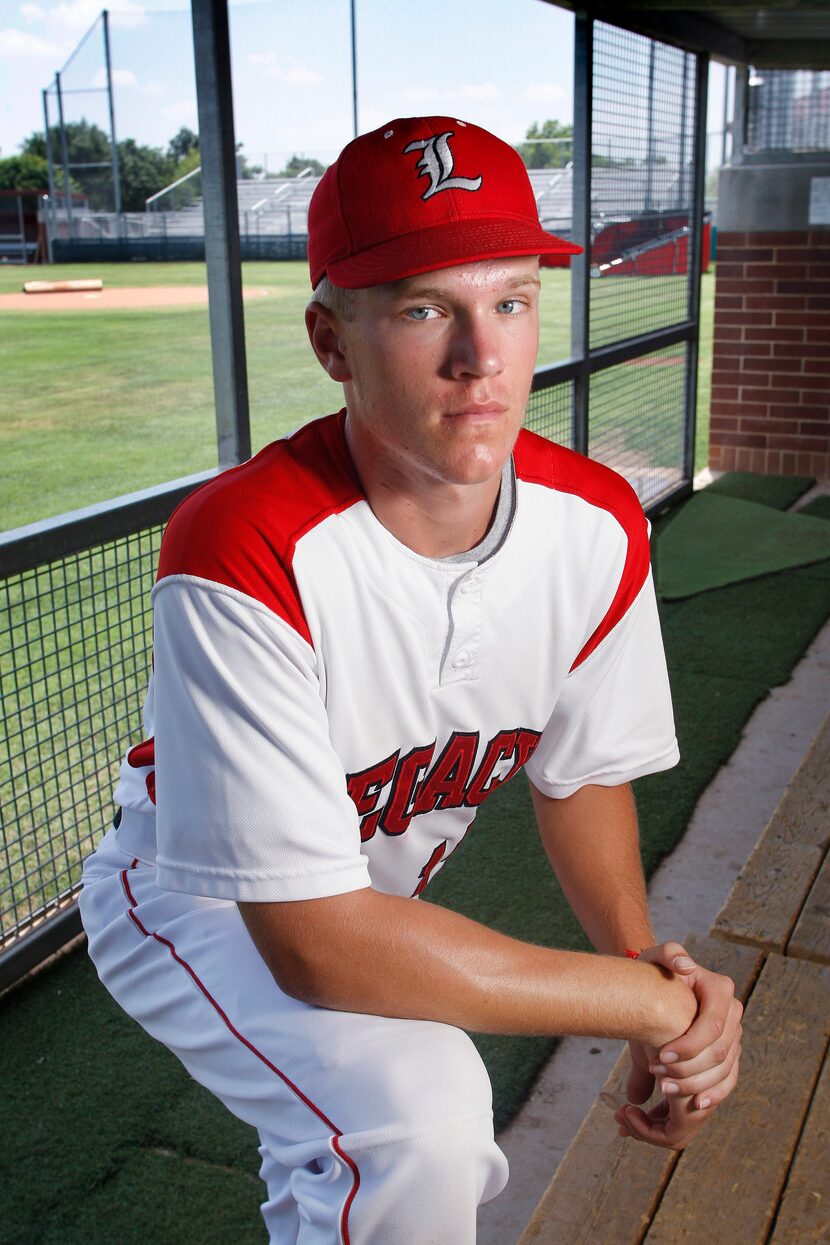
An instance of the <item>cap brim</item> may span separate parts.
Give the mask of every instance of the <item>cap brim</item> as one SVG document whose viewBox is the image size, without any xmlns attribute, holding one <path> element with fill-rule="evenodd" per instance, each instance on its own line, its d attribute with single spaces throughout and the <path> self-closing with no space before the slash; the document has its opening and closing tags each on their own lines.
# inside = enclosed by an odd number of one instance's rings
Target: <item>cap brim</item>
<svg viewBox="0 0 830 1245">
<path fill-rule="evenodd" d="M 551 234 L 523 218 L 496 217 L 444 223 L 393 239 L 329 264 L 326 274 L 334 284 L 343 288 L 361 288 L 396 281 L 425 272 L 491 259 L 532 255 L 564 257 L 582 253 L 582 246 Z"/>
</svg>

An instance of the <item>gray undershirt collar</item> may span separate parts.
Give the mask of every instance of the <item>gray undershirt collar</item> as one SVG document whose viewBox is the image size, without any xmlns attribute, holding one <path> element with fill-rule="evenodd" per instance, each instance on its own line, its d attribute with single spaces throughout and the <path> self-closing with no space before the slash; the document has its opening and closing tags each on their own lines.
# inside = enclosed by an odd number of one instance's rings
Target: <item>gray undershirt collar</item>
<svg viewBox="0 0 830 1245">
<path fill-rule="evenodd" d="M 482 540 L 471 550 L 443 557 L 440 561 L 450 563 L 466 563 L 473 562 L 478 566 L 493 555 L 504 541 L 511 525 L 516 505 L 516 484 L 512 454 L 503 468 L 499 495 L 495 513 L 490 528 Z"/>
</svg>

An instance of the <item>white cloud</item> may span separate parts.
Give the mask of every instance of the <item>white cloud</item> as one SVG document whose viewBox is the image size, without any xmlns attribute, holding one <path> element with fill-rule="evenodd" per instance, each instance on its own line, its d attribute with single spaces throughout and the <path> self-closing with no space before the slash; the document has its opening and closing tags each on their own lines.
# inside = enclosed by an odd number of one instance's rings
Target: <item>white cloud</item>
<svg viewBox="0 0 830 1245">
<path fill-rule="evenodd" d="M 167 88 L 161 83 L 157 81 L 151 81 L 139 87 L 140 92 L 147 95 L 157 97 L 167 94 Z"/>
<path fill-rule="evenodd" d="M 0 29 L 0 58 L 11 58 L 20 56 L 38 58 L 48 58 L 54 60 L 61 60 L 66 54 L 65 47 L 20 30 L 13 28 Z"/>
<path fill-rule="evenodd" d="M 29 22 L 37 21 L 46 22 L 49 28 L 72 34 L 82 35 L 99 16 L 104 5 L 103 0 L 63 0 L 47 9 L 38 3 L 28 2 L 20 6 L 21 15 Z M 134 0 L 108 0 L 107 5 L 113 25 L 130 27 L 144 24 L 147 19 L 145 8 Z"/>
<path fill-rule="evenodd" d="M 192 99 L 177 100 L 161 110 L 164 117 L 171 121 L 183 124 L 195 124 L 197 120 L 197 108 L 196 101 Z"/>
<path fill-rule="evenodd" d="M 138 87 L 138 80 L 134 72 L 129 69 L 116 69 L 112 70 L 112 80 L 114 86 L 126 87 Z M 107 84 L 106 71 L 104 67 L 100 67 L 94 76 L 90 84 L 93 88 L 105 88 Z"/>
<path fill-rule="evenodd" d="M 320 83 L 324 80 L 322 75 L 300 62 L 295 63 L 293 67 L 287 70 L 280 68 L 277 57 L 275 53 L 258 53 L 254 52 L 249 54 L 248 59 L 250 64 L 263 67 L 269 77 L 294 84 L 309 85 L 315 85 Z"/>
<path fill-rule="evenodd" d="M 560 103 L 566 101 L 567 93 L 563 86 L 552 84 L 535 84 L 528 87 L 523 94 L 524 98 L 530 102 L 548 103 L 553 102 Z"/>
</svg>

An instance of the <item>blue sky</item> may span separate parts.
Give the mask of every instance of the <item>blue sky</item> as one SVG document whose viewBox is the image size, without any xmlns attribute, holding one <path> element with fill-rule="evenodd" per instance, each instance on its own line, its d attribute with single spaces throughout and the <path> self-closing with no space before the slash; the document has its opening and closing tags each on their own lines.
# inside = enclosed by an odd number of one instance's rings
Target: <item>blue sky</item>
<svg viewBox="0 0 830 1245">
<path fill-rule="evenodd" d="M 523 137 L 530 122 L 552 117 L 568 123 L 572 118 L 572 18 L 568 13 L 537 0 L 357 0 L 359 129 L 368 130 L 399 114 L 445 113 L 481 123 L 512 142 Z M 254 161 L 267 151 L 275 161 L 294 152 L 330 159 L 352 135 L 348 0 L 231 0 L 231 33 L 237 138 Z M 109 0 L 118 135 L 162 147 L 182 124 L 197 128 L 189 4 L 184 0 Z M 12 154 L 26 134 L 43 127 L 41 93 L 100 13 L 101 0 L 0 0 L 0 155 Z M 103 82 L 102 42 L 98 28 L 64 74 L 63 88 L 85 93 L 65 96 L 66 119 L 84 117 L 106 126 L 106 95 L 89 91 Z"/>
</svg>

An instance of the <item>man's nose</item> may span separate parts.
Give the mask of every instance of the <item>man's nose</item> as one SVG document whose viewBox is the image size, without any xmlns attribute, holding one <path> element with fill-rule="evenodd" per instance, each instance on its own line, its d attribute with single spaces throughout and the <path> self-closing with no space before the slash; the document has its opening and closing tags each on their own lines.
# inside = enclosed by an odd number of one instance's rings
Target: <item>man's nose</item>
<svg viewBox="0 0 830 1245">
<path fill-rule="evenodd" d="M 496 326 L 476 317 L 469 317 L 459 324 L 456 332 L 453 336 L 451 347 L 450 367 L 453 378 L 462 379 L 469 377 L 485 377 L 498 375 L 504 369 L 504 361 L 501 351 Z"/>
</svg>

